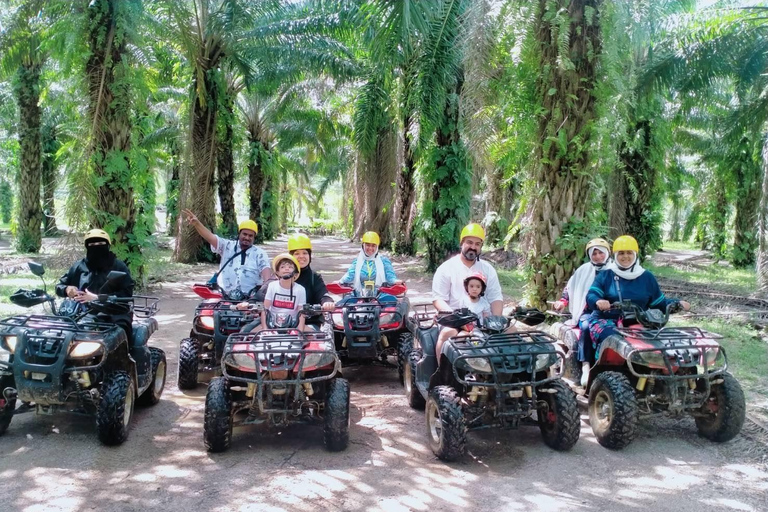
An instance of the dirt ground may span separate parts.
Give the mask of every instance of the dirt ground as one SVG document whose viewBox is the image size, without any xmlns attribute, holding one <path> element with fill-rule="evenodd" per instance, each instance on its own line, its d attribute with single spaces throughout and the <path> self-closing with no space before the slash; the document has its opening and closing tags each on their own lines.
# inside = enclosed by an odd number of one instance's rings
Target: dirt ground
<svg viewBox="0 0 768 512">
<path fill-rule="evenodd" d="M 746 434 L 720 446 L 697 437 L 693 421 L 661 418 L 644 422 L 638 439 L 622 452 L 612 452 L 598 445 L 583 413 L 581 439 L 569 453 L 558 453 L 545 446 L 536 427 L 509 431 L 489 430 L 470 433 L 467 456 L 449 465 L 436 459 L 426 445 L 423 412 L 409 409 L 394 369 L 372 368 L 345 371 L 352 389 L 350 446 L 341 454 L 323 450 L 321 427 L 298 425 L 277 432 L 257 427 L 236 428 L 231 449 L 223 454 L 207 454 L 201 440 L 205 385 L 192 392 L 180 392 L 175 385 L 178 341 L 188 332 L 197 299 L 188 286 L 211 275 L 213 267 L 200 267 L 182 282 L 165 283 L 153 290 L 161 299 L 160 328 L 150 342 L 166 350 L 170 371 L 162 401 L 152 408 L 137 408 L 130 437 L 124 445 L 110 449 L 99 444 L 92 419 L 68 416 L 18 415 L 0 441 L 0 510 L 29 512 L 98 510 L 103 511 L 161 510 L 174 511 L 261 511 L 416 510 L 585 511 L 592 510 L 759 511 L 768 509 L 768 450 Z M 338 279 L 356 253 L 358 246 L 328 239 L 316 243 L 314 268 L 322 270 L 327 281 Z M 431 282 L 420 273 L 410 269 L 408 260 L 397 264 L 398 273 L 407 277 L 412 302 L 426 301 Z M 266 246 L 270 256 L 285 248 L 284 241 Z"/>
</svg>

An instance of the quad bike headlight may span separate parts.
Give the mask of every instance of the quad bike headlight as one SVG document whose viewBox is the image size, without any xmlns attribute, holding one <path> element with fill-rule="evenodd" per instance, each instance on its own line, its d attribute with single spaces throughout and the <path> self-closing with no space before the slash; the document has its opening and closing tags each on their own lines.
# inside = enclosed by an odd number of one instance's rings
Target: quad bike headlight
<svg viewBox="0 0 768 512">
<path fill-rule="evenodd" d="M 320 368 L 325 367 L 331 365 L 335 363 L 335 359 L 333 355 L 329 353 L 325 352 L 319 352 L 317 353 L 312 353 L 306 354 L 304 361 L 303 367 L 304 369 L 312 367 Z"/>
<path fill-rule="evenodd" d="M 5 345 L 7 349 L 11 354 L 15 353 L 15 350 L 17 342 L 17 337 L 15 336 L 6 336 L 5 339 Z M 0 344 L 0 350 L 2 350 L 2 344 Z"/>
<path fill-rule="evenodd" d="M 224 360 L 225 364 L 235 367 L 242 368 L 251 369 L 256 370 L 256 363 L 254 358 L 250 354 L 246 353 L 234 353 L 229 353 L 225 355 Z"/>
<path fill-rule="evenodd" d="M 535 368 L 535 372 L 542 371 L 550 366 L 550 354 L 538 354 L 536 357 Z"/>
<path fill-rule="evenodd" d="M 102 347 L 102 343 L 91 341 L 82 341 L 74 343 L 69 353 L 69 358 L 76 359 L 80 359 L 87 358 L 96 354 Z"/>
<path fill-rule="evenodd" d="M 464 361 L 473 369 L 480 372 L 484 372 L 488 373 L 491 372 L 491 366 L 489 360 L 486 358 L 477 357 L 473 358 L 468 358 Z"/>
<path fill-rule="evenodd" d="M 343 321 L 343 314 L 341 313 L 332 313 L 331 318 L 332 316 L 332 321 L 335 328 L 340 329 L 344 328 Z"/>
<path fill-rule="evenodd" d="M 207 329 L 212 330 L 214 327 L 214 320 L 213 316 L 200 316 L 199 318 L 199 322 L 201 326 Z"/>
</svg>

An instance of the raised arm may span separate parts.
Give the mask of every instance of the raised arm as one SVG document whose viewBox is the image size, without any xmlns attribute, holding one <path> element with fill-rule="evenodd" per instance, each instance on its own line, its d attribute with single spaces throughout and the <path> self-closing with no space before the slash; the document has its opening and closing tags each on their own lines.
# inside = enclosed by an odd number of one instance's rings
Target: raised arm
<svg viewBox="0 0 768 512">
<path fill-rule="evenodd" d="M 218 240 L 217 236 L 201 223 L 195 214 L 190 209 L 184 209 L 182 212 L 186 219 L 187 223 L 191 225 L 204 239 L 207 242 L 214 248 L 214 252 L 218 250 Z"/>
</svg>

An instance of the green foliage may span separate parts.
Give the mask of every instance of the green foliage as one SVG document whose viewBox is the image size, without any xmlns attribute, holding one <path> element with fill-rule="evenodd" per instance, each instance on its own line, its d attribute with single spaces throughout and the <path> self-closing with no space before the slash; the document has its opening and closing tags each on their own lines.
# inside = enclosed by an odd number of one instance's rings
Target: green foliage
<svg viewBox="0 0 768 512">
<path fill-rule="evenodd" d="M 0 180 L 0 219 L 5 224 L 11 223 L 13 208 L 13 192 L 10 183 L 6 179 Z"/>
</svg>

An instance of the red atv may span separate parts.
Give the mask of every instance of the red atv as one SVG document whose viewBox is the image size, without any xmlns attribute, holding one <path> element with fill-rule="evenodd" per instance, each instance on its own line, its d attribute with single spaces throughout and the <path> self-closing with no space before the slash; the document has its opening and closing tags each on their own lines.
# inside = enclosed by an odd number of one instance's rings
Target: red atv
<svg viewBox="0 0 768 512">
<path fill-rule="evenodd" d="M 207 391 L 204 421 L 204 441 L 208 451 L 217 452 L 226 450 L 231 444 L 232 430 L 235 425 L 266 423 L 271 426 L 282 426 L 295 421 L 322 421 L 324 426 L 324 443 L 329 451 L 340 451 L 347 447 L 349 436 L 349 408 L 350 392 L 348 382 L 341 377 L 341 363 L 334 348 L 331 336 L 326 331 L 308 332 L 299 331 L 284 318 L 268 316 L 266 329 L 256 333 L 240 333 L 229 336 L 226 342 L 222 362 L 223 376 L 212 379 Z M 305 305 L 300 314 L 321 315 L 320 305 Z"/>
<path fill-rule="evenodd" d="M 214 373 L 219 370 L 225 341 L 230 334 L 239 332 L 245 320 L 244 312 L 236 310 L 232 306 L 244 300 L 236 300 L 225 297 L 216 284 L 194 284 L 191 289 L 204 300 L 196 308 L 192 327 L 189 337 L 181 339 L 179 350 L 178 389 L 194 389 L 197 385 L 199 372 L 205 372 Z"/>
<path fill-rule="evenodd" d="M 700 435 L 713 441 L 724 442 L 733 439 L 740 431 L 745 419 L 745 398 L 740 384 L 727 370 L 727 359 L 724 348 L 716 341 L 720 336 L 695 327 L 665 327 L 670 313 L 679 308 L 679 304 L 671 304 L 665 313 L 652 309 L 644 311 L 629 300 L 610 306 L 623 312 L 620 324 L 634 324 L 629 327 L 617 327 L 618 334 L 610 336 L 602 342 L 598 358 L 591 368 L 586 389 L 574 383 L 573 388 L 578 394 L 587 395 L 590 423 L 599 444 L 611 449 L 623 449 L 635 438 L 638 418 L 664 413 L 672 416 L 693 415 Z"/>
<path fill-rule="evenodd" d="M 387 360 L 390 356 L 395 357 L 401 384 L 406 358 L 400 347 L 408 346 L 409 352 L 412 342 L 412 334 L 408 328 L 407 321 L 410 311 L 410 302 L 405 296 L 407 288 L 404 284 L 376 287 L 373 282 L 367 281 L 362 293 L 357 296 L 353 295 L 354 288 L 336 283 L 328 284 L 327 288 L 330 293 L 344 296 L 331 316 L 333 324 L 335 346 L 345 366 L 374 363 L 395 367 Z M 388 294 L 397 298 L 396 302 L 380 300 L 381 294 Z"/>
</svg>

